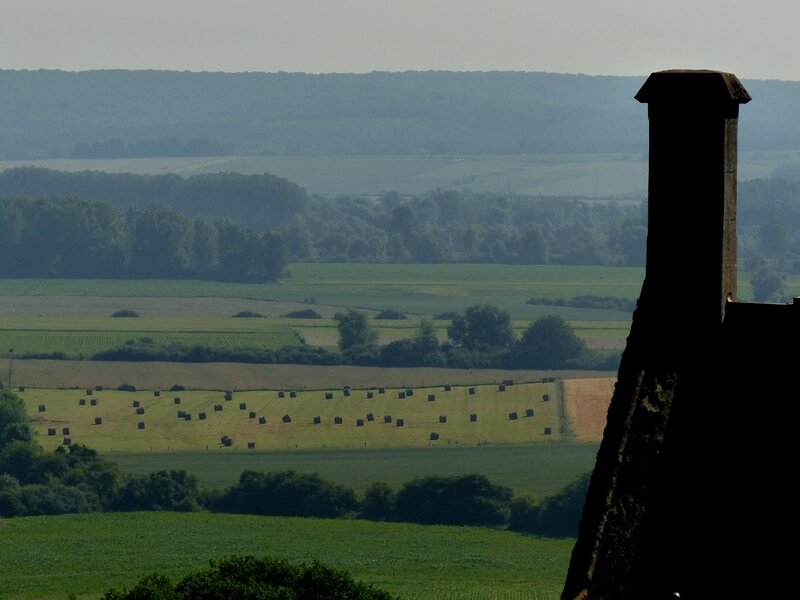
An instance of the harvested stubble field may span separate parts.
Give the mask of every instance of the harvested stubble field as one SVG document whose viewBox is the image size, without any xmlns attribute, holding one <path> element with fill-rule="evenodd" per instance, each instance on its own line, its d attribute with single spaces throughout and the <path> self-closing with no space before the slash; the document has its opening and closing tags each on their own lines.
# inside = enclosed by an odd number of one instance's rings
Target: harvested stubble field
<svg viewBox="0 0 800 600">
<path fill-rule="evenodd" d="M 172 393 L 156 391 L 138 392 L 87 389 L 69 390 L 27 388 L 21 393 L 41 444 L 48 451 L 68 442 L 84 444 L 101 452 L 187 452 L 218 449 L 229 451 L 340 448 L 377 448 L 530 443 L 563 440 L 561 419 L 564 413 L 560 381 L 499 385 L 400 388 L 262 391 L 230 392 L 192 390 Z"/>
</svg>

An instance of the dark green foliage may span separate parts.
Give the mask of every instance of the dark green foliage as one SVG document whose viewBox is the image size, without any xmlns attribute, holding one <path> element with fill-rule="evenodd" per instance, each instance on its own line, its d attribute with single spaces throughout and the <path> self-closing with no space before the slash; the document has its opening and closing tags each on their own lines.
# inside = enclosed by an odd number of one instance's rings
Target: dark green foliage
<svg viewBox="0 0 800 600">
<path fill-rule="evenodd" d="M 382 521 L 391 519 L 394 511 L 394 506 L 396 499 L 396 494 L 388 483 L 380 481 L 371 483 L 364 492 L 360 508 L 359 516 L 364 519 Z"/>
<path fill-rule="evenodd" d="M 186 390 L 185 386 L 184 386 L 180 384 L 173 384 L 169 389 L 170 392 L 182 391 Z"/>
<path fill-rule="evenodd" d="M 313 309 L 300 309 L 302 310 L 297 310 L 287 313 L 282 316 L 289 318 L 316 319 L 322 318 L 318 312 Z"/>
<path fill-rule="evenodd" d="M 583 510 L 591 473 L 585 473 L 559 493 L 546 499 L 542 503 L 537 505 L 530 499 L 526 497 L 516 498 L 512 504 L 509 528 L 516 531 L 551 537 L 577 537 L 578 527 Z"/>
<path fill-rule="evenodd" d="M 200 223 L 180 213 L 160 207 L 143 210 L 132 208 L 124 217 L 108 202 L 68 198 L 0 198 L 0 232 L 4 233 L 0 258 L 0 277 L 79 278 L 187 278 L 244 282 L 276 281 L 285 267 L 285 254 L 280 236 L 269 232 L 258 234 L 222 218 Z"/>
<path fill-rule="evenodd" d="M 529 298 L 525 303 L 532 305 L 561 306 L 609 310 L 615 310 L 632 313 L 636 306 L 636 302 L 628 299 L 612 296 L 582 295 L 578 295 L 571 298 Z"/>
<path fill-rule="evenodd" d="M 24 401 L 19 397 L 8 390 L 0 390 L 0 451 L 9 443 L 16 440 L 21 441 L 28 441 L 32 439 L 32 431 L 29 425 L 29 421 Z"/>
<path fill-rule="evenodd" d="M 374 319 L 381 320 L 406 320 L 406 315 L 402 312 L 397 310 L 391 309 L 386 309 L 377 313 L 374 317 Z"/>
<path fill-rule="evenodd" d="M 340 350 L 344 351 L 356 346 L 361 346 L 374 344 L 377 340 L 377 331 L 369 328 L 367 317 L 365 313 L 349 308 L 345 313 L 337 312 L 334 317 L 337 322 L 337 328 L 339 336 L 338 343 Z"/>
<path fill-rule="evenodd" d="M 413 479 L 404 485 L 397 494 L 393 517 L 397 520 L 428 524 L 475 525 L 497 526 L 506 523 L 512 497 L 512 489 L 491 482 L 485 476 L 474 474 L 448 477 L 431 476 Z"/>
<path fill-rule="evenodd" d="M 455 317 L 447 331 L 448 336 L 455 345 L 473 349 L 492 347 L 508 348 L 513 341 L 513 336 L 510 315 L 504 310 L 492 305 L 485 304 L 469 306 L 462 315 Z"/>
<path fill-rule="evenodd" d="M 525 330 L 520 339 L 515 345 L 515 351 L 513 359 L 520 368 L 537 368 L 554 369 L 567 367 L 572 359 L 576 358 L 586 351 L 585 343 L 577 336 L 572 328 L 564 318 L 556 315 L 548 315 L 538 319 Z"/>
<path fill-rule="evenodd" d="M 137 390 L 136 386 L 132 384 L 127 383 L 123 383 L 119 385 L 115 388 L 119 391 L 121 391 L 136 392 Z"/>
<path fill-rule="evenodd" d="M 331 568 L 316 560 L 308 564 L 296 564 L 280 559 L 235 555 L 211 561 L 209 568 L 187 575 L 173 587 L 166 576 L 156 573 L 145 576 L 130 589 L 110 590 L 103 595 L 101 600 L 394 600 L 390 594 L 373 586 L 354 580 L 348 572 Z"/>
<path fill-rule="evenodd" d="M 211 509 L 222 512 L 284 516 L 323 517 L 331 518 L 344 516 L 357 510 L 358 503 L 354 492 L 343 486 L 323 480 L 316 474 L 301 474 L 292 470 L 268 473 L 247 470 L 241 473 L 239 482 L 225 491 Z"/>
<path fill-rule="evenodd" d="M 196 477 L 183 470 L 169 470 L 155 472 L 139 477 L 129 477 L 119 489 L 113 503 L 114 510 L 126 511 L 145 510 L 155 510 L 187 512 L 200 509 L 198 482 Z"/>
<path fill-rule="evenodd" d="M 114 312 L 111 316 L 114 317 L 121 317 L 126 318 L 139 317 L 139 315 L 136 311 L 127 309 L 123 309 Z"/>
<path fill-rule="evenodd" d="M 235 318 L 263 318 L 264 316 L 263 314 L 253 311 L 245 310 L 237 313 L 232 316 Z"/>
</svg>

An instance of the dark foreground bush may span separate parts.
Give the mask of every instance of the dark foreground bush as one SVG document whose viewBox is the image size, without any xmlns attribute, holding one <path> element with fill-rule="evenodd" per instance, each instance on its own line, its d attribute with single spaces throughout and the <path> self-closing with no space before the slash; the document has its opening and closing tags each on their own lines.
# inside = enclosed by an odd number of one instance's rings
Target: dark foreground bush
<svg viewBox="0 0 800 600">
<path fill-rule="evenodd" d="M 103 595 L 101 600 L 339 600 L 395 600 L 395 597 L 384 591 L 354 580 L 346 571 L 336 570 L 315 561 L 308 565 L 296 565 L 284 560 L 268 558 L 259 559 L 251 556 L 233 556 L 217 561 L 211 561 L 209 568 L 186 576 L 173 586 L 166 576 L 156 573 L 145 576 L 130 589 L 110 590 Z"/>
</svg>

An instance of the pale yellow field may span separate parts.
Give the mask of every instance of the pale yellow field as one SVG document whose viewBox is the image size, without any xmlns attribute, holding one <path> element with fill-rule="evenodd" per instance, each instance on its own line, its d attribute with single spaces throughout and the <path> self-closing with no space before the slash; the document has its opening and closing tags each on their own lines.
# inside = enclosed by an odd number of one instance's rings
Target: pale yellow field
<svg viewBox="0 0 800 600">
<path fill-rule="evenodd" d="M 347 397 L 341 388 L 328 391 L 333 398 L 327 399 L 325 390 L 298 391 L 293 399 L 288 389 L 280 398 L 278 391 L 235 391 L 229 401 L 221 391 L 156 392 L 151 391 L 125 392 L 113 390 L 63 390 L 28 388 L 18 394 L 24 399 L 40 444 L 48 451 L 63 444 L 66 436 L 71 443 L 84 444 L 101 452 L 155 452 L 221 449 L 225 451 L 308 448 L 406 447 L 554 442 L 560 440 L 560 383 L 556 382 L 523 384 L 474 386 L 476 392 L 470 395 L 468 386 L 413 388 L 413 394 L 401 399 L 399 388 L 385 388 L 385 393 L 354 388 Z M 222 436 L 228 436 L 234 441 L 230 447 L 222 447 Z M 178 417 L 178 411 L 191 413 L 191 421 Z M 437 433 L 439 438 L 432 441 L 430 433 Z"/>
</svg>

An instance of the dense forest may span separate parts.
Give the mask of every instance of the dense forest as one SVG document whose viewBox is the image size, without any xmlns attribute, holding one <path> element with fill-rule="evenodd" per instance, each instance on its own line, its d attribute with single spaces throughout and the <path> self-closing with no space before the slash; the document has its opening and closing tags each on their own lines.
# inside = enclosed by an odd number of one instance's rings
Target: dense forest
<svg viewBox="0 0 800 600">
<path fill-rule="evenodd" d="M 646 202 L 560 197 L 542 197 L 435 190 L 427 194 L 403 195 L 391 192 L 376 196 L 317 196 L 284 179 L 269 175 L 226 173 L 193 176 L 113 174 L 89 171 L 71 173 L 25 166 L 0 172 L 0 230 L 3 251 L 0 257 L 0 277 L 185 277 L 247 281 L 269 281 L 279 277 L 286 262 L 323 262 L 569 264 L 644 266 L 647 226 Z M 760 179 L 740 182 L 738 215 L 740 267 L 752 271 L 800 274 L 800 180 Z"/>
<path fill-rule="evenodd" d="M 168 150 L 171 155 L 270 154 L 508 154 L 544 152 L 614 152 L 645 153 L 647 148 L 646 108 L 633 99 L 646 77 L 591 76 L 533 72 L 376 72 L 364 74 L 242 73 L 108 70 L 75 72 L 51 70 L 0 70 L 0 160 L 72 157 L 162 156 Z M 738 140 L 742 149 L 800 148 L 800 122 L 791 117 L 800 111 L 799 82 L 742 80 L 755 102 L 744 107 Z"/>
</svg>

